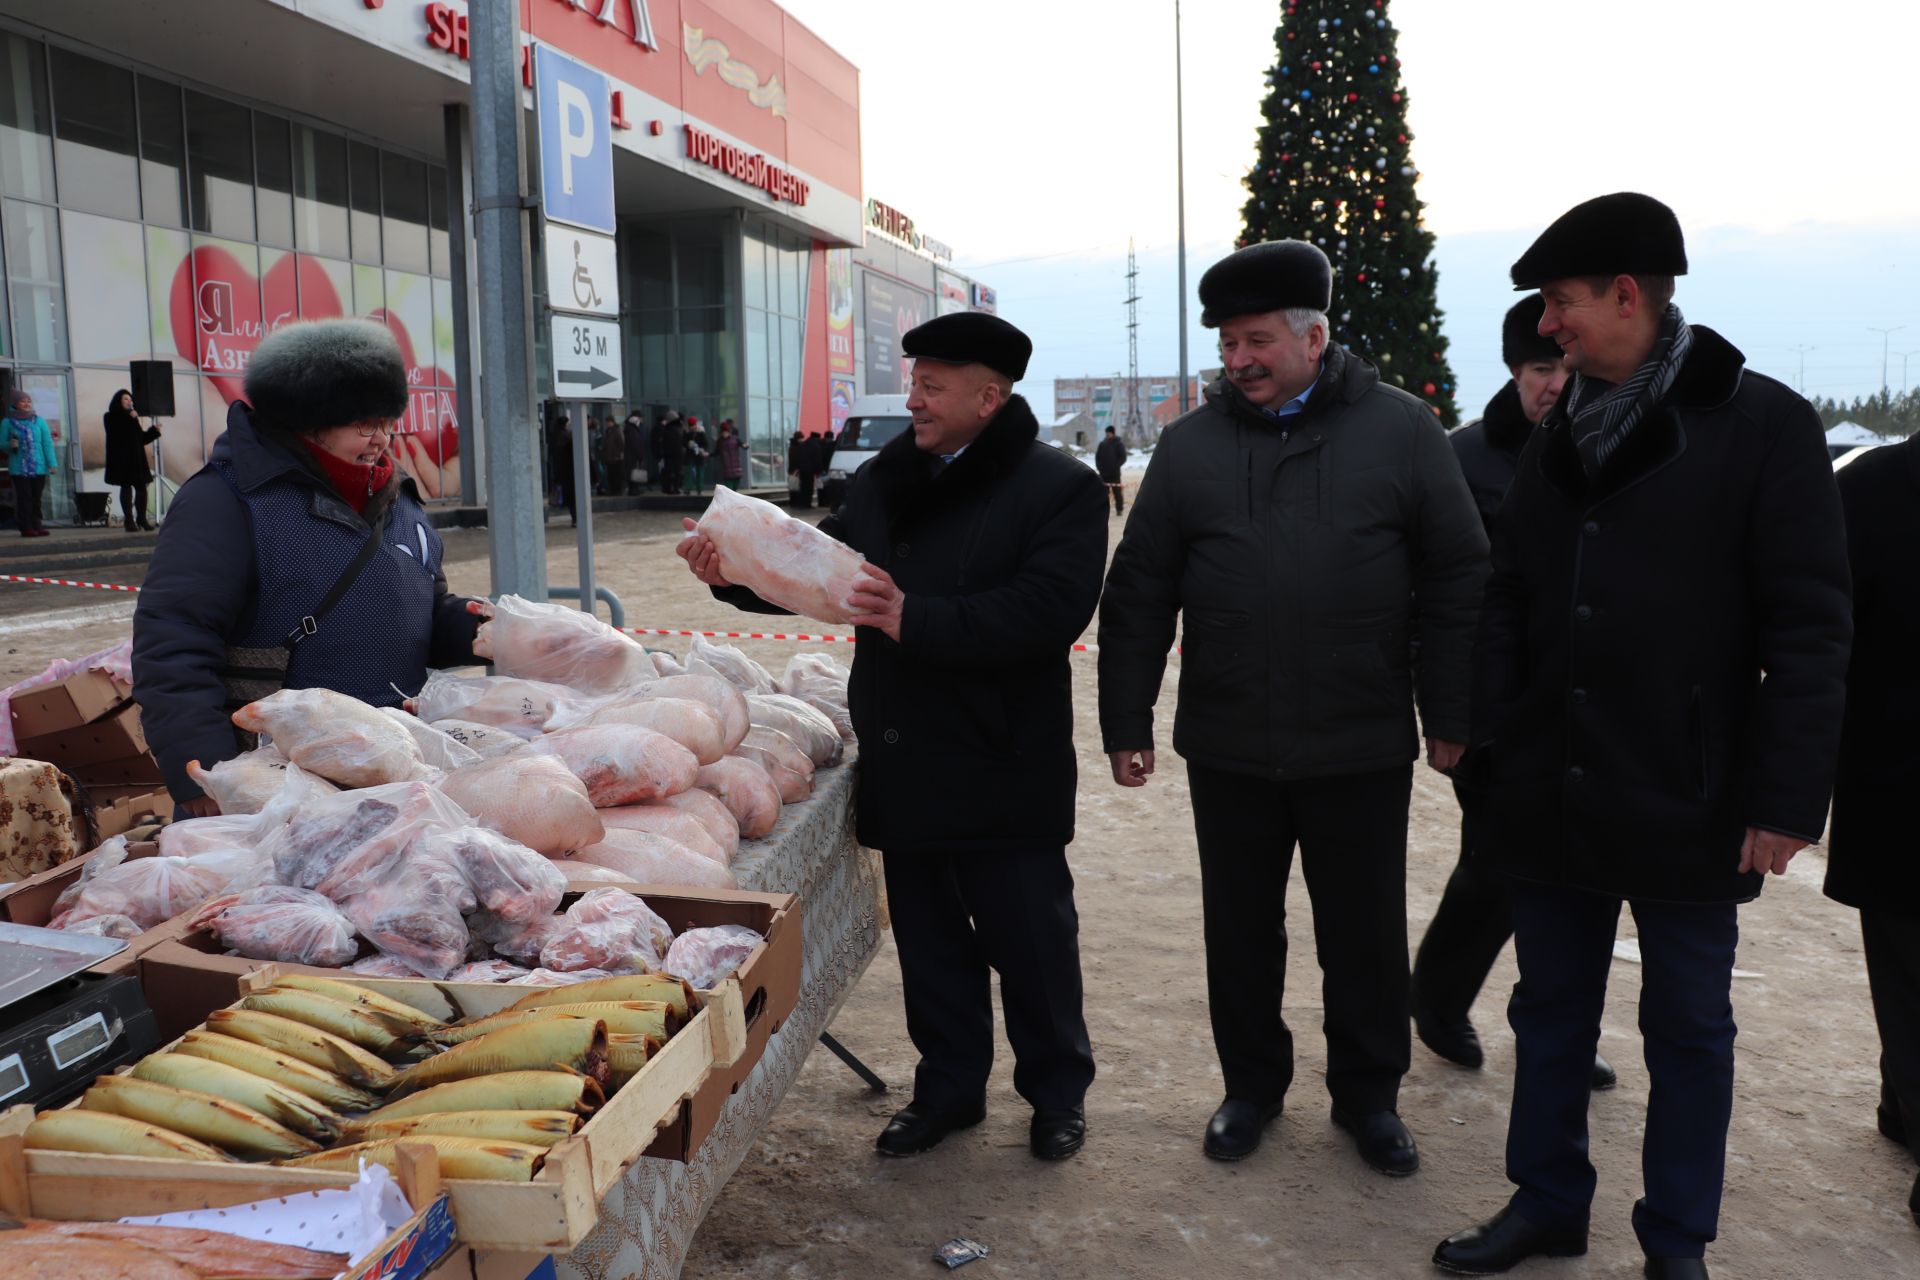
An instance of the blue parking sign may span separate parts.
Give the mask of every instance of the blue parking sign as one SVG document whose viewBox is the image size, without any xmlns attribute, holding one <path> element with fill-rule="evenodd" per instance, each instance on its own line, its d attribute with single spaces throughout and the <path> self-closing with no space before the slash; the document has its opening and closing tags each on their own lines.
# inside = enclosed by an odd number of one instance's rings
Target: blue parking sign
<svg viewBox="0 0 1920 1280">
<path fill-rule="evenodd" d="M 535 49 L 537 117 L 545 217 L 613 235 L 615 228 L 609 82 L 603 74 L 542 44 Z"/>
</svg>

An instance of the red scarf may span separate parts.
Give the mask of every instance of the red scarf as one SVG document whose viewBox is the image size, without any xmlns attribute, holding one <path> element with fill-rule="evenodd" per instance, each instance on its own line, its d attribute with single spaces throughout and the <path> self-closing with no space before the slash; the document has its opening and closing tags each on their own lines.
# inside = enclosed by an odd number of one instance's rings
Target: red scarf
<svg viewBox="0 0 1920 1280">
<path fill-rule="evenodd" d="M 310 439 L 303 437 L 302 441 L 340 496 L 359 514 L 363 514 L 371 497 L 386 487 L 393 477 L 394 467 L 390 457 L 385 455 L 376 464 L 366 465 L 341 459 L 321 448 Z"/>
</svg>

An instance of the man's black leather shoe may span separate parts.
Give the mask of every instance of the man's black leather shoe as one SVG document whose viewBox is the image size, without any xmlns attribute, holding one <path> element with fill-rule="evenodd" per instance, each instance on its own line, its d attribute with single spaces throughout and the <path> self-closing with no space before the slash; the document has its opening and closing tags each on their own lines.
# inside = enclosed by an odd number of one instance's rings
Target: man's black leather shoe
<svg viewBox="0 0 1920 1280">
<path fill-rule="evenodd" d="M 1876 1119 L 1878 1131 L 1889 1140 L 1902 1146 L 1908 1145 L 1908 1131 L 1897 1105 L 1883 1101 L 1877 1106 Z"/>
<path fill-rule="evenodd" d="M 1250 1155 L 1259 1147 L 1265 1126 L 1281 1113 L 1283 1103 L 1261 1104 L 1227 1097 L 1209 1120 L 1203 1143 L 1203 1150 L 1207 1156 L 1220 1161 L 1238 1161 Z"/>
<path fill-rule="evenodd" d="M 1596 1054 L 1592 1070 L 1590 1087 L 1592 1091 L 1606 1091 L 1616 1087 L 1618 1079 L 1615 1069 L 1601 1056 Z"/>
<path fill-rule="evenodd" d="M 1553 1230 L 1538 1226 L 1519 1214 L 1509 1205 L 1489 1220 L 1448 1237 L 1434 1250 L 1433 1261 L 1438 1268 L 1456 1274 L 1482 1276 L 1503 1273 L 1531 1256 L 1562 1257 L 1583 1256 L 1587 1251 L 1587 1228 Z"/>
<path fill-rule="evenodd" d="M 1409 1176 L 1419 1169 L 1419 1157 L 1414 1140 L 1399 1117 L 1390 1110 L 1356 1115 L 1335 1106 L 1332 1112 L 1333 1123 L 1353 1136 L 1363 1161 L 1378 1171 L 1391 1176 Z"/>
<path fill-rule="evenodd" d="M 895 1114 L 876 1141 L 876 1148 L 880 1154 L 897 1157 L 914 1155 L 932 1149 L 952 1132 L 979 1124 L 985 1117 L 984 1105 L 968 1111 L 939 1110 L 924 1108 L 917 1102 L 912 1102 Z"/>
<path fill-rule="evenodd" d="M 1055 1161 L 1068 1159 L 1080 1151 L 1085 1142 L 1086 1124 L 1083 1110 L 1050 1110 L 1036 1109 L 1030 1127 L 1030 1150 L 1037 1159 Z"/>
<path fill-rule="evenodd" d="M 1647 1257 L 1645 1265 L 1644 1274 L 1647 1280 L 1709 1280 L 1709 1272 L 1702 1258 Z"/>
<path fill-rule="evenodd" d="M 1435 1054 L 1448 1061 L 1469 1069 L 1480 1069 L 1484 1061 L 1484 1052 L 1475 1029 L 1469 1020 L 1463 1017 L 1449 1019 L 1428 1011 L 1415 1011 L 1413 1015 L 1418 1038 Z"/>
</svg>

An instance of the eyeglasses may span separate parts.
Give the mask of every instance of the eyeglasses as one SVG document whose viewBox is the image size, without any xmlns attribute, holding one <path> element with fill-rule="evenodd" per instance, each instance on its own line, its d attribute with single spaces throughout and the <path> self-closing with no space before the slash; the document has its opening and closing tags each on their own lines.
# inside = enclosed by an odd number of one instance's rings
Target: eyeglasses
<svg viewBox="0 0 1920 1280">
<path fill-rule="evenodd" d="M 397 424 L 390 422 L 377 425 L 354 425 L 350 428 L 363 438 L 371 438 L 378 434 L 392 435 L 397 433 Z"/>
</svg>

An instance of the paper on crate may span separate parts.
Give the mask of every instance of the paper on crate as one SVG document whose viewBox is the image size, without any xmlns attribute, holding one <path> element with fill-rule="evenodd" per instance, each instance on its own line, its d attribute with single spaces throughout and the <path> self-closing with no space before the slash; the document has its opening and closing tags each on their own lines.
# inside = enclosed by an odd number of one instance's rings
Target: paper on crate
<svg viewBox="0 0 1920 1280">
<path fill-rule="evenodd" d="M 351 1187 L 300 1193 L 226 1207 L 120 1219 L 123 1224 L 194 1228 L 222 1232 L 257 1241 L 348 1254 L 351 1267 L 365 1259 L 415 1214 L 392 1175 L 384 1166 L 363 1164 L 358 1180 Z"/>
</svg>

